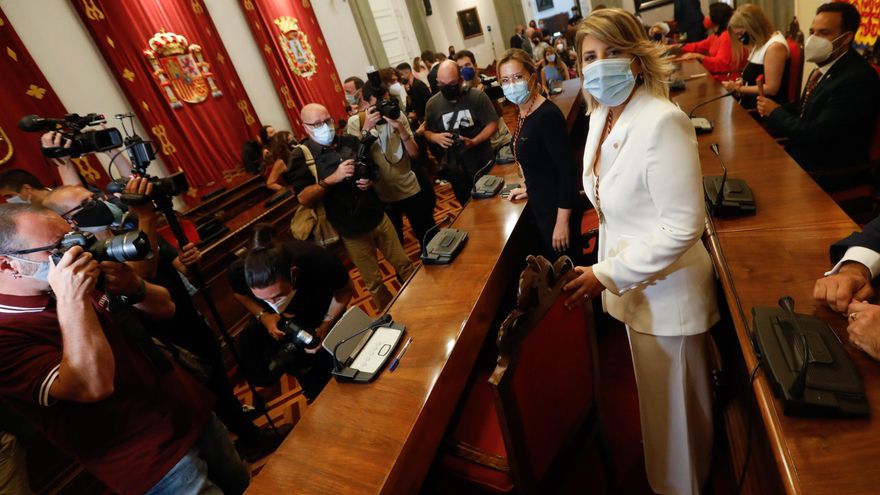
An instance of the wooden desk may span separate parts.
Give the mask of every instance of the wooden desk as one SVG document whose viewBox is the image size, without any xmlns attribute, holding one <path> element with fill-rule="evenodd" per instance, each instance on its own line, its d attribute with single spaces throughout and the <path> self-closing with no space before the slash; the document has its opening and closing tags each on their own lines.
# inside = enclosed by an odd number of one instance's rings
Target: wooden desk
<svg viewBox="0 0 880 495">
<path fill-rule="evenodd" d="M 812 288 L 815 281 L 829 267 L 828 246 L 858 228 L 760 126 L 731 98 L 726 98 L 697 109 L 696 115 L 715 121 L 715 131 L 698 138 L 704 174 L 720 174 L 720 166 L 708 147 L 711 142 L 718 142 L 730 176 L 745 179 L 755 192 L 758 208 L 756 216 L 727 220 L 714 220 L 710 226 L 716 233 L 710 237 L 710 249 L 719 272 L 724 295 L 730 310 L 731 328 L 739 345 L 740 366 L 726 366 L 746 375 L 734 377 L 747 384 L 748 372 L 757 364 L 750 342 L 751 308 L 755 306 L 775 306 L 782 295 L 791 295 L 798 303 L 797 312 L 817 315 L 833 327 L 843 342 L 847 342 L 844 317 L 812 302 Z M 726 410 L 726 423 L 734 466 L 738 475 L 745 452 L 746 418 L 750 394 L 754 396 L 763 426 L 756 444 L 768 446 L 777 472 L 767 471 L 753 456 L 745 489 L 746 493 L 774 493 L 778 482 L 789 494 L 865 494 L 878 492 L 880 473 L 874 467 L 880 451 L 880 423 L 875 419 L 880 411 L 880 401 L 876 392 L 880 387 L 877 364 L 861 352 L 845 344 L 865 383 L 873 416 L 867 419 L 843 420 L 793 418 L 784 416 L 763 373 L 759 373 L 750 390 L 742 388 L 743 394 Z M 699 102 L 723 93 L 719 83 L 708 77 L 688 81 L 686 91 L 672 97 L 688 112 Z M 681 73 L 687 75 L 703 71 L 698 63 L 686 63 Z"/>
<path fill-rule="evenodd" d="M 469 233 L 468 243 L 453 264 L 441 266 L 421 266 L 388 309 L 395 320 L 405 324 L 414 341 L 398 368 L 392 373 L 385 370 L 375 382 L 365 385 L 330 382 L 252 483 L 248 492 L 254 494 L 299 493 L 398 494 L 417 492 L 430 466 L 489 328 L 504 290 L 511 290 L 524 262 L 527 234 L 519 222 L 525 203 L 508 201 L 497 196 L 486 200 L 472 200 L 452 225 Z M 492 173 L 511 181 L 520 181 L 514 166 L 496 166 Z"/>
<path fill-rule="evenodd" d="M 562 83 L 563 92 L 552 96 L 551 100 L 559 107 L 566 119 L 567 130 L 570 132 L 579 116 L 583 115 L 584 107 L 584 100 L 581 88 L 581 82 L 579 78 L 577 79 L 570 79 Z"/>
</svg>

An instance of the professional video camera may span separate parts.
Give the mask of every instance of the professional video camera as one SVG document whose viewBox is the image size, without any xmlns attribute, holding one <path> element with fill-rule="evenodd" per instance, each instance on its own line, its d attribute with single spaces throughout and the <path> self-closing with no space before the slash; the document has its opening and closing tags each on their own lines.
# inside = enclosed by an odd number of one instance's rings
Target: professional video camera
<svg viewBox="0 0 880 495">
<path fill-rule="evenodd" d="M 379 138 L 369 131 L 361 140 L 355 160 L 355 174 L 350 178 L 354 181 L 362 179 L 376 180 L 379 172 L 370 155 L 370 150 L 375 141 Z"/>
<path fill-rule="evenodd" d="M 75 246 L 81 246 L 84 251 L 91 253 L 94 260 L 99 262 L 104 261 L 115 261 L 119 262 L 144 260 L 153 256 L 148 236 L 140 231 L 132 231 L 100 241 L 90 232 L 73 231 L 65 234 L 59 244 L 58 248 L 53 251 L 51 257 L 57 265 L 65 252 Z"/>
<path fill-rule="evenodd" d="M 42 118 L 36 115 L 26 115 L 19 120 L 18 127 L 24 132 L 42 132 L 55 131 L 60 133 L 63 138 L 72 141 L 69 148 L 62 147 L 43 148 L 43 154 L 51 158 L 71 157 L 76 158 L 86 154 L 120 148 L 123 144 L 123 139 L 119 130 L 112 128 L 99 129 L 88 132 L 82 132 L 85 128 L 106 123 L 104 116 L 99 114 L 93 113 L 82 116 L 74 113 L 66 115 L 62 118 Z"/>
<path fill-rule="evenodd" d="M 283 319 L 278 322 L 278 328 L 282 330 L 285 334 L 281 348 L 277 352 L 270 360 L 268 365 L 269 371 L 275 373 L 279 371 L 283 371 L 295 375 L 308 371 L 302 368 L 303 363 L 301 357 L 302 351 L 314 349 L 321 343 L 318 338 L 289 319 Z"/>
<path fill-rule="evenodd" d="M 156 201 L 159 208 L 164 209 L 160 203 L 167 202 L 170 209 L 170 198 L 181 194 L 189 189 L 189 185 L 183 172 L 178 172 L 162 179 L 147 174 L 147 168 L 155 157 L 155 153 L 149 142 L 143 140 L 134 130 L 133 113 L 115 115 L 120 121 L 126 136 L 124 140 L 125 148 L 128 151 L 133 170 L 137 174 L 148 179 L 153 186 L 153 191 L 150 197 L 133 193 L 123 193 L 129 179 L 121 178 L 111 182 L 106 189 L 108 193 L 113 194 L 119 193 L 123 202 L 128 205 L 138 205 L 143 204 L 150 200 Z M 129 133 L 124 120 L 128 119 L 132 129 Z"/>
</svg>

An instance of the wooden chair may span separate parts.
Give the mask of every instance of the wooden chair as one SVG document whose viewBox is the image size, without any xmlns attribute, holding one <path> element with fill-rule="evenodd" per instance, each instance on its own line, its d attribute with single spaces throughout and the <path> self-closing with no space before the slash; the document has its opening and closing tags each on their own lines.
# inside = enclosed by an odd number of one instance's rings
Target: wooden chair
<svg viewBox="0 0 880 495">
<path fill-rule="evenodd" d="M 526 268 L 520 276 L 517 307 L 504 321 L 499 332 L 497 365 L 491 375 L 487 372 L 478 374 L 464 400 L 460 415 L 451 426 L 441 462 L 443 470 L 487 490 L 497 493 L 546 493 L 556 473 L 573 448 L 594 437 L 598 437 L 608 485 L 615 486 L 611 458 L 601 426 L 599 408 L 598 361 L 591 305 L 568 311 L 563 305 L 566 295 L 561 288 L 577 276 L 569 259 L 563 256 L 553 266 L 543 257 L 528 256 Z"/>
</svg>

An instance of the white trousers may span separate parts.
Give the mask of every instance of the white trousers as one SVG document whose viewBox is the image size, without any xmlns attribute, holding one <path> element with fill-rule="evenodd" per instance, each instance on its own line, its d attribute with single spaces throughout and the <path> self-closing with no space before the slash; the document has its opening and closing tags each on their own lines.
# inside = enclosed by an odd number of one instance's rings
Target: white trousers
<svg viewBox="0 0 880 495">
<path fill-rule="evenodd" d="M 689 336 L 664 337 L 639 333 L 627 327 L 638 392 L 641 425 L 647 477 L 652 490 L 657 494 L 670 495 L 697 495 L 709 476 L 713 437 L 710 378 L 707 348 L 708 333 Z"/>
</svg>

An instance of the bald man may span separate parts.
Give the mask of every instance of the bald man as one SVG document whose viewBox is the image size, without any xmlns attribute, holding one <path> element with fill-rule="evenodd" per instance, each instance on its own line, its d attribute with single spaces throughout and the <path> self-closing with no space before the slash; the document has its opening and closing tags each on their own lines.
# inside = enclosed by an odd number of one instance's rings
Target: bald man
<svg viewBox="0 0 880 495">
<path fill-rule="evenodd" d="M 437 77 L 439 93 L 433 96 L 426 105 L 426 139 L 441 149 L 435 155 L 439 156 L 445 174 L 452 184 L 456 197 L 463 206 L 470 196 L 475 174 L 489 163 L 494 157 L 489 141 L 498 129 L 498 115 L 492 105 L 491 101 L 485 93 L 475 88 L 462 88 L 458 65 L 455 61 L 447 60 L 440 64 Z"/>
<path fill-rule="evenodd" d="M 335 120 L 324 106 L 315 103 L 304 106 L 301 112 L 301 121 L 309 136 L 304 144 L 292 150 L 289 166 L 292 176 L 292 184 L 300 203 L 306 206 L 314 206 L 323 202 L 328 221 L 339 234 L 352 260 L 360 272 L 379 312 L 390 302 L 392 297 L 385 285 L 378 261 L 377 248 L 393 266 L 401 280 L 406 280 L 413 272 L 413 267 L 398 238 L 392 224 L 372 187 L 372 181 L 377 178 L 375 166 L 371 164 L 370 169 L 364 176 L 356 173 L 355 160 L 361 140 L 349 135 L 336 136 Z M 310 170 L 302 147 L 306 147 L 314 162 L 316 176 Z"/>
</svg>

